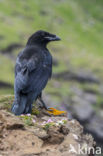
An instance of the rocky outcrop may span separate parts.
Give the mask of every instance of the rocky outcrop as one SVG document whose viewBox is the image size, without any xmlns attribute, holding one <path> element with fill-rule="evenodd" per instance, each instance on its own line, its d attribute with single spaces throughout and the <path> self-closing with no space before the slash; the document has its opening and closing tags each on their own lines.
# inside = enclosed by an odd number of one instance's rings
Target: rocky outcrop
<svg viewBox="0 0 103 156">
<path fill-rule="evenodd" d="M 69 81 L 71 80 L 72 82 L 73 80 L 81 83 L 87 83 L 85 82 L 92 83 L 98 83 L 96 84 L 100 83 L 100 82 L 96 76 L 91 73 L 84 71 L 86 72 L 82 71 L 78 71 L 78 72 L 69 71 L 68 70 L 60 73 L 57 73 L 53 75 L 53 78 L 57 79 L 61 79 L 66 81 L 70 80 Z"/>
<path fill-rule="evenodd" d="M 71 114 L 72 118 L 74 118 L 78 120 L 83 126 L 86 132 L 91 133 L 95 139 L 99 144 L 103 144 L 103 111 L 101 107 L 101 109 L 96 108 L 97 102 L 98 99 L 97 94 L 93 93 L 94 92 L 89 93 L 84 91 L 83 90 L 76 87 L 72 87 L 74 88 L 71 88 L 72 93 L 73 91 L 72 97 L 69 98 L 70 102 L 70 104 L 69 108 L 67 108 Z M 67 106 L 67 105 L 68 104 L 64 105 Z"/>
<path fill-rule="evenodd" d="M 83 128 L 79 123 L 79 122 L 73 119 L 71 120 L 64 116 L 50 116 L 41 114 L 37 113 L 39 115 L 34 115 L 26 114 L 28 115 L 15 116 L 9 112 L 7 112 L 7 107 L 5 107 L 5 103 L 4 107 L 0 107 L 0 156 L 9 156 L 7 155 L 14 156 L 33 156 L 37 155 L 42 156 L 47 156 L 47 155 L 51 156 L 55 155 L 60 156 L 77 156 L 79 151 L 78 151 L 80 147 L 84 153 L 85 156 L 93 154 L 93 150 L 89 151 L 87 150 L 91 147 L 95 149 L 95 143 L 91 135 L 83 133 Z M 87 152 L 85 154 L 85 150 L 86 148 Z M 11 99 L 9 102 L 10 103 Z"/>
<path fill-rule="evenodd" d="M 77 69 L 77 70 L 72 67 L 66 71 L 60 72 L 53 75 L 54 81 L 55 79 L 55 85 L 57 82 L 57 86 L 54 85 L 55 88 L 60 88 L 66 81 L 67 83 L 65 89 L 61 92 L 64 92 L 66 89 L 68 93 L 67 93 L 65 92 L 61 100 L 61 107 L 63 107 L 68 111 L 69 117 L 77 119 L 83 126 L 85 131 L 92 134 L 96 141 L 99 145 L 103 146 L 103 97 L 103 86 L 101 77 L 97 76 L 97 74 L 88 70 Z M 54 89 L 55 94 L 56 94 L 60 99 L 62 94 L 58 91 L 57 93 Z M 59 107 L 60 109 L 60 104 L 57 103 L 57 108 Z M 52 104 L 51 102 L 51 106 L 52 106 L 54 102 L 54 100 Z"/>
</svg>

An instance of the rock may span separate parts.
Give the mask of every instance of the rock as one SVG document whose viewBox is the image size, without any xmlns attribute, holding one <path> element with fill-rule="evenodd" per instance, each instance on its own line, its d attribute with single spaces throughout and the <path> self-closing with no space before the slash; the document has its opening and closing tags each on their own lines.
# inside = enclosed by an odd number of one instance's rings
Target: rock
<svg viewBox="0 0 103 156">
<path fill-rule="evenodd" d="M 61 156 L 77 156 L 77 154 L 73 153 L 71 153 L 71 146 L 73 146 L 77 151 L 79 143 L 81 147 L 85 145 L 84 144 L 88 146 L 89 147 L 94 147 L 95 149 L 95 143 L 91 135 L 85 135 L 83 132 L 83 127 L 75 120 L 70 120 L 69 121 L 67 117 L 58 116 L 60 117 L 50 117 L 45 115 L 42 117 L 28 116 L 20 116 L 22 117 L 15 116 L 5 110 L 1 110 L 0 113 L 0 154 L 3 156 L 8 156 L 6 155 L 15 156 L 29 156 L 40 155 L 45 156 L 49 155 L 50 156 L 54 155 Z M 23 122 L 27 119 L 28 121 L 33 120 L 34 124 L 30 125 L 32 126 L 26 125 L 26 122 Z"/>
<path fill-rule="evenodd" d="M 4 110 L 4 109 L 8 111 L 12 110 L 11 109 L 11 106 L 14 100 L 14 96 L 12 95 L 4 95 L 6 96 L 3 95 L 1 96 L 0 97 L 0 110 Z"/>
<path fill-rule="evenodd" d="M 2 53 L 12 53 L 14 49 L 21 48 L 22 48 L 22 45 L 17 43 L 13 43 L 4 49 L 2 49 Z"/>
<path fill-rule="evenodd" d="M 70 105 L 70 109 L 72 113 L 72 116 L 79 120 L 81 123 L 85 123 L 88 122 L 95 112 L 93 108 L 93 104 L 97 103 L 96 102 L 96 98 L 95 95 L 93 95 L 89 94 L 89 95 L 82 90 L 76 87 L 72 87 L 71 90 L 73 92 L 73 96 L 71 98 L 71 102 L 72 104 Z"/>
<path fill-rule="evenodd" d="M 92 93 L 89 92 L 85 92 L 85 90 L 83 90 L 75 86 L 73 86 L 70 88 L 71 91 L 72 92 L 74 93 L 74 95 L 75 95 L 79 97 L 79 99 L 81 99 L 87 102 L 87 103 L 96 104 L 97 101 L 97 96 L 95 94 L 93 94 L 93 90 Z M 80 101 L 80 100 L 79 101 Z"/>
<path fill-rule="evenodd" d="M 64 136 L 62 132 L 60 131 L 61 127 L 54 126 L 56 127 L 52 126 L 54 127 L 50 127 L 47 132 L 47 133 L 49 136 L 47 140 L 45 140 L 45 143 L 55 144 L 59 144 L 63 142 L 64 138 Z"/>
<path fill-rule="evenodd" d="M 69 132 L 69 128 L 65 127 L 67 126 L 61 125 L 61 128 L 60 126 L 59 132 L 65 134 L 63 135 L 67 135 Z"/>
<path fill-rule="evenodd" d="M 85 131 L 92 134 L 96 141 L 97 143 L 102 145 L 103 143 L 103 124 L 102 117 L 103 119 L 102 108 L 101 111 L 99 109 L 97 114 L 97 111 L 94 106 L 97 105 L 98 96 L 92 92 L 93 93 L 88 92 L 90 93 L 84 91 L 81 89 L 75 86 L 74 85 L 71 89 L 71 90 L 73 93 L 72 97 L 71 98 L 71 104 L 68 109 L 68 106 L 67 109 L 72 112 L 72 118 L 76 118 L 83 126 Z M 101 92 L 100 93 L 101 95 Z"/>
<path fill-rule="evenodd" d="M 71 80 L 77 81 L 81 83 L 87 83 L 85 82 L 91 83 L 95 83 L 99 84 L 100 82 L 98 78 L 94 75 L 91 73 L 84 71 L 86 72 L 82 71 L 75 72 L 73 71 L 67 71 L 69 70 L 59 73 L 54 74 L 53 76 L 55 79 L 59 79 L 68 80 L 66 81 Z"/>
<path fill-rule="evenodd" d="M 94 115 L 90 120 L 88 124 L 87 122 L 87 126 L 86 130 L 91 133 L 92 133 L 96 141 L 97 140 L 100 144 L 100 142 L 103 143 L 103 119 L 98 115 Z"/>
<path fill-rule="evenodd" d="M 39 128 L 38 128 L 34 130 L 34 134 L 40 138 L 40 139 L 45 140 L 49 138 L 49 136 L 46 131 L 42 129 L 42 130 Z"/>
<path fill-rule="evenodd" d="M 80 99 L 80 102 L 78 102 L 71 106 L 73 116 L 74 116 L 81 122 L 85 122 L 89 121 L 92 116 L 93 116 L 94 112 L 93 107 L 90 105 L 91 104 L 86 101 L 78 98 L 79 101 Z"/>
</svg>

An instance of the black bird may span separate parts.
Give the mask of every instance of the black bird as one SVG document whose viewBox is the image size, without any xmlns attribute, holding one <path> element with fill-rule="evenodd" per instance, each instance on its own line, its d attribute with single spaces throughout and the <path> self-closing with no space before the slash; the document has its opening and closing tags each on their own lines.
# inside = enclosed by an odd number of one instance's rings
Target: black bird
<svg viewBox="0 0 103 156">
<path fill-rule="evenodd" d="M 19 53 L 16 61 L 15 70 L 15 82 L 14 87 L 15 97 L 14 102 L 12 106 L 12 111 L 15 115 L 19 115 L 24 114 L 31 113 L 32 109 L 32 105 L 38 98 L 45 108 L 46 109 L 48 109 L 42 99 L 42 91 L 45 87 L 48 81 L 52 74 L 52 57 L 50 53 L 47 48 L 47 44 L 51 41 L 56 41 L 60 40 L 60 38 L 53 34 L 40 30 L 33 34 L 28 40 L 25 48 Z"/>
</svg>

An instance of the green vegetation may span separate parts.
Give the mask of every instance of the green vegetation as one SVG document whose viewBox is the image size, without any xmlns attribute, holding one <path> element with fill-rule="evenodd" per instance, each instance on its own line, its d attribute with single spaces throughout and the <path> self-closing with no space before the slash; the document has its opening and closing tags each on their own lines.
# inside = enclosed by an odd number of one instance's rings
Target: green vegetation
<svg viewBox="0 0 103 156">
<path fill-rule="evenodd" d="M 23 115 L 19 117 L 23 120 L 23 121 L 25 125 L 29 126 L 33 126 L 34 125 L 32 121 L 33 120 L 33 116 L 31 115 L 27 116 L 29 115 Z"/>
<path fill-rule="evenodd" d="M 81 68 L 83 69 L 90 70 L 96 73 L 98 77 L 102 80 L 103 78 L 103 68 L 102 64 L 103 50 L 103 0 L 54 0 L 48 0 L 50 1 L 44 0 L 29 0 L 31 1 L 25 0 L 2 0 L 0 3 L 0 51 L 6 50 L 9 46 L 16 43 L 24 46 L 27 42 L 27 38 L 34 32 L 41 29 L 55 33 L 62 38 L 61 42 L 49 44 L 49 48 L 51 52 L 52 50 L 52 55 L 59 61 L 59 65 L 53 68 L 53 72 L 60 72 L 70 68 L 77 69 Z M 9 83 L 13 85 L 14 81 L 14 64 L 15 60 L 13 59 L 21 49 L 19 48 L 14 50 L 12 53 L 4 54 L 0 54 L 0 81 Z M 60 82 L 58 87 L 54 87 L 56 82 L 53 80 L 48 84 L 48 87 L 44 90 L 53 97 L 54 101 L 59 102 L 62 97 L 69 96 L 72 94 L 69 90 L 69 88 L 72 82 Z M 91 89 L 98 93 L 98 86 L 83 84 L 82 85 L 78 84 L 81 89 L 86 90 Z M 13 94 L 13 88 L 9 89 L 2 88 L 4 89 L 0 89 L 0 94 Z M 99 97 L 99 101 L 101 101 Z"/>
<path fill-rule="evenodd" d="M 14 80 L 14 73 L 13 75 L 14 69 L 14 65 L 12 61 L 11 61 L 9 57 L 8 59 L 8 57 L 1 54 L 0 55 L 0 70 L 1 68 L 0 73 L 0 81 L 3 81 L 8 83 L 13 84 Z"/>
<path fill-rule="evenodd" d="M 12 103 L 13 103 L 14 97 L 13 95 L 7 95 L 3 96 L 0 96 L 0 109 L 5 109 L 9 111 L 10 111 Z"/>
<path fill-rule="evenodd" d="M 27 37 L 35 31 L 39 29 L 44 29 L 52 32 L 56 32 L 62 39 L 62 43 L 59 43 L 65 46 L 68 50 L 68 52 L 73 52 L 74 51 L 77 55 L 77 52 L 86 54 L 87 53 L 95 54 L 98 55 L 102 55 L 102 51 L 103 47 L 102 43 L 103 41 L 102 37 L 103 33 L 102 27 L 103 25 L 102 21 L 103 17 L 103 10 L 102 8 L 103 2 L 102 0 L 96 1 L 98 0 L 86 0 L 88 1 L 80 0 L 72 0 L 56 1 L 50 0 L 49 2 L 46 0 L 40 1 L 32 0 L 29 2 L 26 0 L 19 1 L 13 0 L 5 0 L 0 2 L 0 15 L 1 19 L 0 26 L 0 32 L 1 38 L 0 47 L 1 49 L 6 48 L 9 44 L 16 43 L 20 43 L 24 44 L 26 41 Z"/>
</svg>

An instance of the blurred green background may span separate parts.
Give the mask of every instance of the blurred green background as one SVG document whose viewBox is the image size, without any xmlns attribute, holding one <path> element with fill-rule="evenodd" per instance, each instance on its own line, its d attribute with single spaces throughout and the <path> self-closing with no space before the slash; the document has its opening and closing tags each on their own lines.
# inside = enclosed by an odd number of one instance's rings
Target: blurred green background
<svg viewBox="0 0 103 156">
<path fill-rule="evenodd" d="M 53 72 L 57 77 L 58 73 L 62 75 L 60 79 L 56 78 L 52 78 L 45 90 L 45 93 L 47 97 L 47 103 L 52 100 L 52 104 L 57 107 L 60 106 L 66 109 L 71 109 L 72 113 L 76 108 L 71 108 L 70 105 L 78 102 L 78 99 L 75 103 L 75 97 L 80 98 L 81 101 L 79 102 L 80 108 L 83 101 L 85 101 L 88 106 L 89 102 L 88 113 L 92 109 L 91 113 L 88 120 L 92 117 L 92 113 L 94 112 L 99 121 L 103 118 L 103 54 L 103 0 L 39 0 L 0 0 L 0 94 L 3 95 L 13 94 L 14 74 L 14 68 L 16 57 L 18 53 L 25 45 L 29 36 L 33 33 L 38 30 L 45 30 L 58 35 L 62 40 L 59 42 L 54 42 L 49 44 L 48 47 L 50 50 L 55 61 L 53 69 Z M 99 82 L 94 83 L 84 82 L 78 81 L 78 76 L 86 76 L 94 79 Z M 73 80 L 69 78 L 64 79 L 63 74 L 69 73 L 69 76 L 74 73 L 77 79 Z M 99 137 L 103 139 L 102 133 Z M 86 125 L 86 130 L 90 131 Z M 84 109 L 87 107 L 83 105 Z M 76 114 L 75 117 L 79 118 Z M 89 121 L 87 124 L 91 122 Z"/>
</svg>

